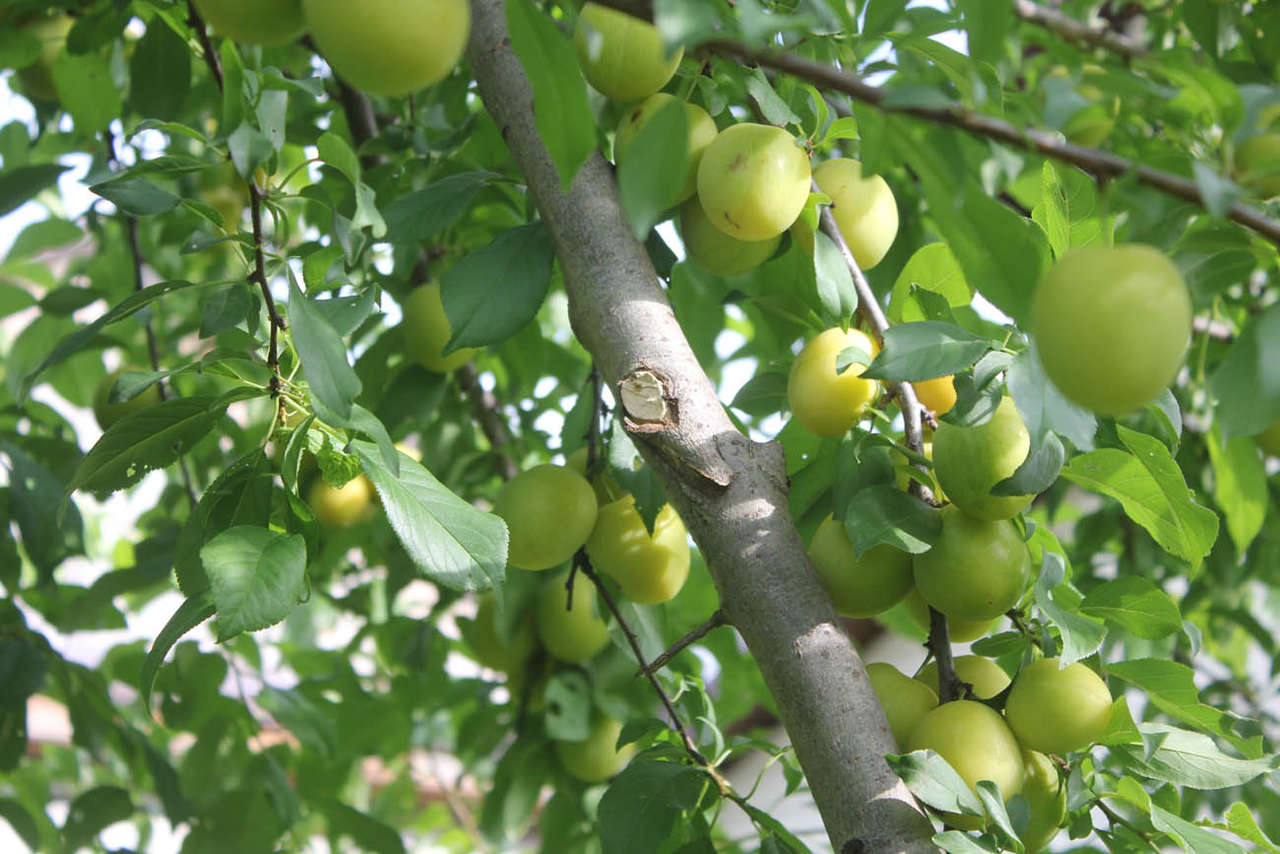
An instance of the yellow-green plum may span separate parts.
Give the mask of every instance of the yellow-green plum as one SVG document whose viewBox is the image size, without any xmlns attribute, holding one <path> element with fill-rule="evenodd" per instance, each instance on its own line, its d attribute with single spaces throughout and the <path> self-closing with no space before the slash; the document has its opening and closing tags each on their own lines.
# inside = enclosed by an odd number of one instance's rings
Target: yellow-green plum
<svg viewBox="0 0 1280 854">
<path fill-rule="evenodd" d="M 953 505 L 942 509 L 942 531 L 931 549 L 913 558 L 915 586 L 927 603 L 949 617 L 973 621 L 994 619 L 1016 605 L 1027 585 L 1030 575 L 1030 554 L 1016 526 L 1009 520 L 988 521 L 975 519 L 963 513 Z"/>
<path fill-rule="evenodd" d="M 701 268 L 721 276 L 733 276 L 753 270 L 773 255 L 781 241 L 781 234 L 762 241 L 746 241 L 730 236 L 710 222 L 699 200 L 695 197 L 685 202 L 680 211 L 680 232 L 688 258 Z"/>
<path fill-rule="evenodd" d="M 860 377 L 867 365 L 858 362 L 851 363 L 842 374 L 836 372 L 837 356 L 847 348 L 856 348 L 872 358 L 879 353 L 879 345 L 874 339 L 857 329 L 843 330 L 837 327 L 823 332 L 808 342 L 792 366 L 787 385 L 788 403 L 795 417 L 808 430 L 820 436 L 835 437 L 847 432 L 860 418 L 879 393 L 878 381 Z"/>
<path fill-rule="evenodd" d="M 596 90 L 613 99 L 624 102 L 639 101 L 659 91 L 673 76 L 683 55 L 682 48 L 669 55 L 660 34 L 652 24 L 615 9 L 594 3 L 588 3 L 583 6 L 575 28 L 574 41 L 579 63 L 586 79 Z"/>
<path fill-rule="evenodd" d="M 707 112 L 695 104 L 683 102 L 688 130 L 687 141 L 688 158 L 685 177 L 680 193 L 675 201 L 683 201 L 695 194 L 697 183 L 697 171 L 706 148 L 715 138 L 718 132 L 715 123 Z M 616 131 L 614 143 L 614 158 L 618 166 L 622 164 L 638 133 L 662 108 L 678 100 L 668 93 L 656 93 L 625 113 Z"/>
<path fill-rule="evenodd" d="M 485 594 L 480 597 L 476 614 L 471 620 L 459 620 L 459 629 L 475 661 L 488 669 L 511 673 L 521 668 L 534 652 L 536 645 L 534 622 L 532 613 L 525 614 L 509 643 L 499 636 L 497 625 L 498 616 L 495 598 L 492 594 Z"/>
<path fill-rule="evenodd" d="M 879 544 L 865 551 L 860 558 L 856 558 L 843 523 L 828 515 L 815 533 L 808 549 L 809 557 L 839 613 L 845 617 L 862 618 L 881 613 L 903 599 L 913 587 L 911 555 L 887 544 Z"/>
<path fill-rule="evenodd" d="M 1035 495 L 996 496 L 991 491 L 994 486 L 1014 473 L 1026 458 L 1030 448 L 1030 435 L 1012 399 L 1005 397 L 987 422 L 976 426 L 958 426 L 941 421 L 935 433 L 933 443 L 935 474 L 940 484 L 952 502 L 970 516 L 989 521 L 1011 518 L 1027 507 Z"/>
<path fill-rule="evenodd" d="M 622 729 L 620 721 L 598 714 L 593 722 L 586 738 L 581 741 L 556 741 L 555 746 L 556 753 L 565 770 L 575 778 L 588 783 L 601 783 L 615 776 L 627 763 L 635 752 L 635 745 L 629 744 L 618 750 L 616 744 Z"/>
<path fill-rule="evenodd" d="M 1235 163 L 1240 182 L 1263 198 L 1280 197 L 1280 131 L 1273 131 L 1249 137 L 1236 148 Z"/>
<path fill-rule="evenodd" d="M 42 47 L 35 61 L 17 72 L 17 78 L 21 85 L 22 93 L 30 99 L 41 101 L 56 101 L 58 97 L 57 88 L 52 75 L 52 67 L 63 51 L 67 36 L 74 24 L 74 19 L 66 15 L 36 18 L 23 26 L 27 33 L 35 37 Z"/>
<path fill-rule="evenodd" d="M 1159 250 L 1139 243 L 1111 247 L 1093 246 L 1074 249 L 1057 261 L 1041 280 L 1032 299 L 1031 326 L 1035 345 L 1047 375 L 1068 399 L 1100 415 L 1125 415 L 1155 398 L 1172 383 L 1182 365 L 1192 326 L 1192 301 L 1186 284 L 1177 267 Z"/>
<path fill-rule="evenodd" d="M 472 348 L 461 348 L 447 355 L 443 352 L 453 333 L 443 305 L 440 285 L 435 282 L 428 282 L 415 287 L 403 304 L 403 318 L 404 344 L 408 357 L 434 372 L 446 373 L 459 367 L 471 360 L 477 351 Z"/>
<path fill-rule="evenodd" d="M 896 237 L 899 221 L 897 206 L 892 191 L 880 175 L 863 176 L 861 162 L 846 158 L 835 158 L 823 162 L 813 171 L 813 178 L 820 190 L 832 199 L 831 211 L 838 228 L 860 267 L 865 270 L 872 268 L 882 260 Z"/>
<path fill-rule="evenodd" d="M 909 751 L 931 749 L 945 759 L 976 794 L 976 784 L 982 780 L 990 780 L 998 785 L 1005 800 L 1021 790 L 1025 777 L 1022 750 L 1013 733 L 998 712 L 979 702 L 968 700 L 960 700 L 941 705 L 926 714 L 913 730 L 908 742 Z M 948 815 L 947 824 L 972 830 L 981 824 L 976 817 Z"/>
<path fill-rule="evenodd" d="M 982 620 L 964 620 L 947 618 L 949 640 L 954 643 L 963 643 L 975 640 L 989 634 L 999 621 L 999 618 Z M 927 632 L 931 627 L 931 616 L 928 604 L 917 590 L 913 588 L 904 601 L 907 612 L 914 622 Z"/>
<path fill-rule="evenodd" d="M 1025 747 L 1044 753 L 1065 754 L 1088 747 L 1106 731 L 1111 721 L 1113 699 L 1104 681 L 1093 670 L 1078 662 L 1061 669 L 1057 658 L 1045 658 L 1027 665 L 1016 675 L 1005 706 L 1006 718 L 1018 739 Z"/>
<path fill-rule="evenodd" d="M 1024 844 L 1027 854 L 1036 854 L 1044 849 L 1059 831 L 1066 814 L 1066 788 L 1052 760 L 1042 753 L 1032 750 L 1024 749 L 1022 754 L 1026 773 L 1020 795 L 1027 800 L 1030 810 L 1028 822 L 1020 837 Z"/>
<path fill-rule="evenodd" d="M 570 559 L 587 541 L 597 520 L 597 499 L 591 485 L 579 474 L 562 466 L 543 464 L 522 472 L 504 485 L 495 500 L 493 511 L 505 520 L 509 531 L 508 562 L 513 566 L 528 570 L 545 570 L 559 565 Z"/>
<path fill-rule="evenodd" d="M 912 385 L 919 401 L 925 408 L 937 415 L 945 414 L 955 405 L 957 398 L 953 374 L 921 381 L 913 381 Z"/>
<path fill-rule="evenodd" d="M 866 666 L 866 671 L 878 699 L 885 712 L 895 742 L 900 749 L 904 749 L 913 730 L 927 713 L 937 707 L 938 699 L 936 693 L 920 682 L 907 676 L 889 663 L 871 663 Z"/>
<path fill-rule="evenodd" d="M 1268 455 L 1280 457 L 1280 421 L 1277 421 L 1256 436 L 1255 440 L 1259 447 Z"/>
<path fill-rule="evenodd" d="M 292 42 L 301 36 L 306 27 L 303 17 L 301 0 L 195 0 L 195 6 L 207 24 L 218 34 L 238 42 L 249 44 L 278 45 Z"/>
<path fill-rule="evenodd" d="M 960 681 L 970 684 L 974 698 L 981 700 L 991 699 L 999 694 L 1009 686 L 1011 680 L 1007 673 L 992 660 L 974 655 L 957 656 L 953 661 L 956 674 Z M 934 660 L 929 662 L 915 677 L 936 693 L 938 689 L 938 663 Z"/>
<path fill-rule="evenodd" d="M 470 6 L 467 0 L 359 0 L 302 0 L 307 29 L 336 74 L 352 86 L 377 95 L 392 96 L 404 95 L 437 82 L 447 76 L 459 62 L 466 46 L 470 28 Z"/>
<path fill-rule="evenodd" d="M 124 417 L 161 402 L 158 384 L 149 385 L 141 394 L 128 400 L 115 403 L 110 402 L 111 391 L 122 374 L 131 368 L 124 367 L 107 374 L 100 382 L 96 389 L 91 409 L 99 426 L 104 431 Z"/>
<path fill-rule="evenodd" d="M 779 236 L 796 221 L 809 196 L 811 179 L 809 158 L 794 136 L 781 128 L 753 123 L 741 123 L 722 130 L 704 152 L 698 172 L 697 187 L 698 197 L 709 220 L 728 235 L 740 240 L 761 241 Z"/>
<path fill-rule="evenodd" d="M 374 487 L 362 473 L 340 487 L 334 487 L 322 478 L 317 478 L 308 493 L 307 502 L 312 509 L 319 523 L 328 528 L 345 528 L 369 519 L 373 512 Z"/>
<path fill-rule="evenodd" d="M 668 601 L 678 593 L 686 581 L 690 567 L 690 553 L 685 525 L 670 504 L 664 505 L 658 512 L 651 535 L 635 505 L 634 495 L 627 494 L 623 498 L 600 507 L 595 526 L 586 544 L 587 551 L 594 567 L 615 579 L 627 597 L 638 604 L 656 604 Z"/>
<path fill-rule="evenodd" d="M 570 572 L 564 571 L 555 575 L 542 585 L 538 592 L 535 615 L 538 638 L 553 657 L 571 664 L 581 664 L 591 659 L 608 644 L 609 636 L 606 621 L 596 614 L 598 593 L 593 583 L 580 572 L 573 575 L 572 610 L 567 609 L 568 595 L 566 584 Z"/>
</svg>

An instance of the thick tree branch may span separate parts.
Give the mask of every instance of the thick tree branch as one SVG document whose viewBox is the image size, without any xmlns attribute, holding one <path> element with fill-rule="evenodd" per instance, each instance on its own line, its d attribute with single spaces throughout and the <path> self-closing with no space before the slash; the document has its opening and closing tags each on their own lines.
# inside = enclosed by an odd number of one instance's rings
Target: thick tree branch
<svg viewBox="0 0 1280 854">
<path fill-rule="evenodd" d="M 1207 208 L 1206 200 L 1195 182 L 1177 175 L 1148 167 L 1111 153 L 1068 143 L 1056 132 L 1020 128 L 1004 120 L 975 112 L 958 103 L 941 106 L 884 104 L 888 90 L 868 84 L 856 75 L 801 57 L 771 50 L 759 50 L 734 42 L 722 41 L 708 44 L 706 48 L 730 59 L 757 64 L 807 80 L 821 89 L 837 91 L 889 113 L 901 114 L 952 127 L 1075 166 L 1101 180 L 1109 180 L 1132 172 L 1139 182 L 1171 196 Z M 1268 217 L 1252 207 L 1237 203 L 1229 206 L 1225 212 L 1227 218 L 1252 230 L 1280 246 L 1280 221 Z"/>
<path fill-rule="evenodd" d="M 620 205 L 613 172 L 598 154 L 586 161 L 567 194 L 534 123 L 530 84 L 507 36 L 503 0 L 472 0 L 473 25 L 468 57 L 482 97 L 513 154 L 556 246 L 575 330 L 621 401 L 618 414 L 702 549 L 729 619 L 739 627 L 778 705 L 836 850 L 931 852 L 932 828 L 882 757 L 896 748 L 865 671 L 804 553 L 804 547 L 788 511 L 784 461 L 779 447 L 754 443 L 735 429 L 679 327 L 644 248 L 634 239 Z"/>
<path fill-rule="evenodd" d="M 1146 46 L 1140 42 L 1126 36 L 1104 29 L 1094 28 L 1055 9 L 1027 0 L 1013 0 L 1013 8 L 1018 17 L 1052 32 L 1067 41 L 1079 42 L 1109 50 L 1130 59 L 1143 56 L 1148 52 Z"/>
</svg>

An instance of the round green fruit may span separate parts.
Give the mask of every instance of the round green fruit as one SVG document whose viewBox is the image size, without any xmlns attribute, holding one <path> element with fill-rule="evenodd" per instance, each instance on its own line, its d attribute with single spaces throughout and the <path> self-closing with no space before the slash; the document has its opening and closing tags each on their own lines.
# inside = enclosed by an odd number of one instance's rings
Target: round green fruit
<svg viewBox="0 0 1280 854">
<path fill-rule="evenodd" d="M 613 99 L 624 102 L 639 101 L 659 91 L 673 76 L 683 55 L 682 48 L 669 55 L 660 34 L 652 24 L 615 9 L 588 2 L 583 6 L 575 28 L 574 39 L 577 56 L 585 78 L 596 90 Z"/>
<path fill-rule="evenodd" d="M 839 613 L 845 617 L 862 618 L 881 613 L 903 599 L 913 587 L 911 554 L 885 544 L 879 544 L 869 549 L 859 558 L 855 556 L 843 523 L 829 515 L 815 532 L 808 551 L 808 555 Z"/>
<path fill-rule="evenodd" d="M 988 635 L 998 623 L 1000 619 L 973 620 L 947 619 L 949 640 L 953 643 L 966 643 Z M 931 627 L 931 616 L 929 606 L 917 589 L 913 589 L 904 601 L 907 612 L 914 622 L 927 632 Z"/>
<path fill-rule="evenodd" d="M 1265 199 L 1280 196 L 1280 132 L 1267 132 L 1248 138 L 1236 148 L 1235 163 L 1241 183 Z"/>
<path fill-rule="evenodd" d="M 941 415 L 947 412 L 955 405 L 957 398 L 953 375 L 946 375 L 941 377 L 925 380 L 912 382 L 912 386 L 921 405 L 936 415 Z"/>
<path fill-rule="evenodd" d="M 715 123 L 707 112 L 695 104 L 682 101 L 688 130 L 687 141 L 688 156 L 685 177 L 680 193 L 675 201 L 683 201 L 695 194 L 697 183 L 697 171 L 706 148 L 715 138 L 718 132 Z M 614 158 L 618 166 L 622 164 L 634 140 L 640 131 L 656 113 L 669 104 L 680 103 L 673 95 L 659 92 L 626 112 L 618 126 L 614 142 Z"/>
<path fill-rule="evenodd" d="M 1111 247 L 1084 247 L 1073 250 L 1058 260 L 1038 284 L 1031 311 L 1031 326 L 1036 347 L 1047 375 L 1064 395 L 1081 406 L 1103 416 L 1128 414 L 1156 397 L 1172 383 L 1181 367 L 1192 327 L 1192 305 L 1188 288 L 1176 266 L 1160 251 L 1150 246 L 1134 244 Z"/>
<path fill-rule="evenodd" d="M 403 316 L 404 344 L 408 356 L 429 370 L 439 373 L 447 373 L 467 363 L 474 357 L 476 350 L 472 348 L 461 348 L 447 355 L 443 352 L 453 334 L 442 301 L 440 285 L 434 281 L 415 287 L 403 304 Z"/>
<path fill-rule="evenodd" d="M 207 24 L 220 35 L 245 44 L 281 45 L 297 40 L 306 29 L 300 0 L 195 0 L 195 6 Z"/>
<path fill-rule="evenodd" d="M 495 500 L 493 511 L 505 520 L 509 531 L 508 562 L 513 566 L 528 570 L 545 570 L 562 564 L 587 542 L 597 519 L 597 500 L 591 485 L 580 474 L 560 466 L 545 463 L 523 472 L 504 485 Z"/>
<path fill-rule="evenodd" d="M 996 711 L 977 701 L 961 700 L 938 706 L 923 717 L 910 736 L 908 746 L 911 751 L 929 749 L 941 755 L 976 793 L 976 784 L 983 779 L 995 782 L 1006 799 L 1019 792 L 1024 782 L 1025 774 L 1021 748 L 1009 727 Z M 969 824 L 974 827 L 977 821 L 971 817 L 954 817 L 947 822 L 959 826 Z"/>
<path fill-rule="evenodd" d="M 912 732 L 926 714 L 937 706 L 938 700 L 936 693 L 920 682 L 905 675 L 890 664 L 882 663 L 866 664 L 866 671 L 878 699 L 885 712 L 887 720 L 895 742 L 899 749 L 904 749 Z"/>
<path fill-rule="evenodd" d="M 759 266 L 773 255 L 782 239 L 780 235 L 761 241 L 744 241 L 730 236 L 711 223 L 703 209 L 700 201 L 696 197 L 690 199 L 682 206 L 680 216 L 680 232 L 688 258 L 703 269 L 720 276 L 727 277 L 747 272 Z"/>
<path fill-rule="evenodd" d="M 1009 686 L 1011 679 L 999 665 L 989 659 L 973 655 L 957 656 L 953 661 L 956 674 L 960 681 L 970 684 L 974 698 L 981 700 L 990 699 L 998 695 Z M 916 678 L 936 693 L 939 689 L 938 666 L 937 661 L 933 660 L 919 671 Z"/>
<path fill-rule="evenodd" d="M 1060 777 L 1057 768 L 1049 757 L 1040 752 L 1024 749 L 1022 754 L 1026 773 L 1020 795 L 1027 800 L 1030 810 L 1028 822 L 1020 837 L 1024 844 L 1027 854 L 1036 854 L 1045 848 L 1058 833 L 1066 815 L 1066 787 Z"/>
<path fill-rule="evenodd" d="M 615 776 L 627 763 L 635 752 L 635 745 L 628 744 L 619 749 L 616 745 L 622 729 L 622 722 L 599 714 L 592 725 L 586 738 L 581 741 L 559 741 L 554 745 L 557 755 L 564 769 L 575 778 L 588 783 L 601 783 Z"/>
<path fill-rule="evenodd" d="M 822 163 L 813 171 L 813 178 L 820 190 L 832 199 L 831 211 L 838 228 L 859 266 L 864 270 L 869 270 L 882 260 L 896 237 L 899 221 L 897 206 L 892 191 L 880 175 L 863 176 L 861 162 L 846 158 L 835 158 Z"/>
<path fill-rule="evenodd" d="M 709 220 L 718 228 L 737 240 L 764 241 L 779 236 L 796 221 L 810 195 L 811 173 L 808 156 L 792 135 L 781 128 L 753 123 L 741 123 L 722 130 L 704 152 L 697 178 L 698 197 Z"/>
<path fill-rule="evenodd" d="M 857 422 L 879 393 L 879 386 L 876 380 L 860 378 L 867 365 L 856 362 L 848 366 L 842 374 L 836 371 L 837 356 L 847 348 L 856 348 L 874 358 L 879 352 L 878 342 L 859 330 L 832 328 L 823 332 L 808 343 L 794 362 L 789 375 L 787 391 L 789 405 L 794 415 L 805 428 L 820 436 L 833 437 L 843 435 Z"/>
<path fill-rule="evenodd" d="M 1113 699 L 1104 681 L 1093 670 L 1078 662 L 1061 669 L 1057 658 L 1045 658 L 1026 666 L 1016 676 L 1005 706 L 1006 717 L 1017 738 L 1025 747 L 1045 753 L 1062 755 L 1088 747 L 1106 732 L 1111 720 Z"/>
<path fill-rule="evenodd" d="M 685 525 L 670 504 L 664 505 L 657 514 L 651 535 L 635 506 L 634 496 L 627 494 L 623 498 L 600 507 L 595 526 L 586 544 L 587 551 L 594 567 L 615 579 L 629 599 L 638 604 L 658 604 L 672 599 L 683 587 L 690 569 L 690 553 Z"/>
<path fill-rule="evenodd" d="M 609 636 L 606 621 L 596 614 L 597 592 L 593 583 L 580 572 L 574 573 L 572 596 L 572 610 L 567 609 L 568 593 L 565 584 L 570 572 L 566 571 L 557 574 L 542 585 L 538 593 L 535 616 L 538 637 L 549 653 L 557 659 L 572 664 L 581 664 L 591 659 L 608 644 Z"/>
<path fill-rule="evenodd" d="M 404 95 L 439 81 L 448 75 L 459 62 L 466 46 L 470 28 L 470 6 L 467 0 L 359 0 L 302 0 L 307 29 L 336 74 L 349 84 L 373 94 L 388 96 Z"/>
<path fill-rule="evenodd" d="M 317 478 L 308 493 L 307 502 L 315 514 L 317 521 L 326 528 L 345 528 L 366 520 L 372 515 L 374 490 L 369 480 L 362 473 L 342 486 L 335 488 L 322 478 Z"/>
<path fill-rule="evenodd" d="M 459 622 L 459 629 L 475 661 L 484 667 L 497 671 L 512 673 L 523 667 L 535 650 L 536 642 L 533 616 L 529 613 L 521 622 L 510 642 L 504 641 L 498 631 L 496 602 L 492 594 L 485 594 L 480 597 L 476 614 L 473 619 Z"/>
<path fill-rule="evenodd" d="M 110 394 L 120 376 L 131 368 L 119 368 L 105 376 L 100 382 L 95 392 L 92 407 L 95 418 L 100 428 L 104 431 L 126 416 L 161 402 L 158 384 L 152 384 L 141 393 L 131 399 L 117 403 L 110 403 Z"/>
<path fill-rule="evenodd" d="M 58 92 L 52 73 L 52 67 L 64 49 L 67 36 L 74 24 L 74 19 L 65 15 L 42 17 L 25 24 L 23 28 L 41 44 L 40 53 L 34 62 L 17 72 L 17 78 L 21 85 L 22 93 L 31 100 L 48 101 L 58 101 Z"/>
<path fill-rule="evenodd" d="M 1255 440 L 1259 447 L 1268 455 L 1273 456 L 1280 457 L 1280 421 L 1278 421 L 1256 436 Z"/>
<path fill-rule="evenodd" d="M 916 587 L 926 602 L 950 618 L 974 621 L 995 619 L 1016 605 L 1027 585 L 1030 575 L 1030 554 L 1015 525 L 1010 520 L 988 521 L 973 519 L 952 506 L 942 509 L 942 531 L 931 550 L 914 557 L 914 575 Z"/>
<path fill-rule="evenodd" d="M 978 426 L 958 426 L 941 421 L 933 438 L 935 475 L 953 504 L 975 518 L 991 521 L 1011 518 L 1026 508 L 1035 495 L 996 496 L 992 494 L 993 487 L 1014 473 L 1026 458 L 1030 448 L 1030 436 L 1011 397 L 1002 400 L 989 420 Z"/>
</svg>

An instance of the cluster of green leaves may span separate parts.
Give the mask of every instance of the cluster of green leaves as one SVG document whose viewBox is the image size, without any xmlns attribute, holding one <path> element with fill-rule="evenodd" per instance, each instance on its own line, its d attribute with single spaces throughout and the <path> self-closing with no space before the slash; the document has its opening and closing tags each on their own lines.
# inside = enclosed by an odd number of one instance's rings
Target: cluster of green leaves
<svg viewBox="0 0 1280 854">
<path fill-rule="evenodd" d="M 449 655 L 476 655 L 453 627 L 473 591 L 493 586 L 504 606 L 497 634 L 511 640 L 543 579 L 506 567 L 503 523 L 474 507 L 500 486 L 495 449 L 527 465 L 582 446 L 592 416 L 589 357 L 572 337 L 552 248 L 497 128 L 475 99 L 466 68 L 411 100 L 375 100 L 380 130 L 371 140 L 352 132 L 335 81 L 316 72 L 306 45 L 253 49 L 214 39 L 223 84 L 209 72 L 182 2 L 61 2 L 78 14 L 51 72 L 57 100 L 34 99 L 36 121 L 0 127 L 0 212 L 43 201 L 49 215 L 20 233 L 0 266 L 0 316 L 19 318 L 1 349 L 0 449 L 8 484 L 0 489 L 0 671 L 1 814 L 32 849 L 79 848 L 115 821 L 134 820 L 145 839 L 153 815 L 190 827 L 184 851 L 303 849 L 315 833 L 371 851 L 403 851 L 406 832 L 459 852 L 514 843 L 536 828 L 547 851 L 806 851 L 776 817 L 717 787 L 661 722 L 622 637 L 583 668 L 562 668 L 539 651 L 500 688 L 489 671 L 461 677 Z M 1125 853 L 1169 841 L 1191 851 L 1276 850 L 1280 809 L 1272 787 L 1274 719 L 1256 657 L 1276 658 L 1274 590 L 1280 579 L 1276 486 L 1251 436 L 1280 419 L 1276 248 L 1218 217 L 1244 191 L 1229 181 L 1234 148 L 1279 104 L 1280 13 L 1200 0 L 1147 10 L 1148 35 L 1165 49 L 1130 64 L 1081 50 L 1013 17 L 1007 4 L 960 2 L 945 10 L 874 0 L 856 18 L 846 2 L 655 2 L 656 25 L 688 51 L 719 37 L 772 45 L 779 35 L 799 55 L 886 78 L 892 105 L 951 104 L 1054 130 L 1101 101 L 1115 115 L 1107 149 L 1195 178 L 1209 201 L 1207 212 L 1120 178 L 1103 187 L 1070 167 L 866 106 L 708 53 L 685 61 L 668 89 L 702 105 L 723 128 L 748 107 L 803 137 L 819 158 L 839 149 L 891 182 L 903 221 L 897 242 L 868 278 L 894 324 L 868 373 L 891 381 L 954 374 L 960 399 L 945 421 L 980 424 L 1007 389 L 1031 432 L 1033 454 L 1001 489 L 1045 494 L 1025 520 L 1039 575 L 1015 627 L 974 645 L 1012 671 L 1040 652 L 1099 666 L 1120 696 L 1105 750 L 1074 758 L 1067 775 L 1070 834 Z M 850 319 L 858 303 L 849 272 L 823 234 L 812 256 L 790 239 L 758 270 L 724 281 L 678 258 L 659 233 L 688 155 L 674 112 L 643 130 L 618 178 L 627 215 L 646 244 L 695 353 L 717 383 L 733 361 L 756 367 L 730 405 L 743 428 L 778 437 L 787 454 L 792 512 L 806 538 L 829 512 L 842 519 L 858 551 L 884 541 L 919 553 L 938 535 L 937 511 L 895 486 L 896 408 L 888 401 L 847 438 L 826 441 L 779 420 L 794 342 Z M 1156 244 L 1184 270 L 1199 314 L 1230 335 L 1197 334 L 1185 374 L 1171 392 L 1131 418 L 1097 419 L 1064 400 L 1044 377 L 1022 328 L 1038 276 L 1071 247 L 1126 241 Z M 534 87 L 538 125 L 566 184 L 624 110 L 589 93 L 566 36 L 572 5 L 508 0 L 508 26 Z M 731 631 L 715 631 L 700 643 L 718 662 L 711 685 L 688 652 L 662 677 L 699 748 L 720 768 L 761 749 L 784 767 L 788 794 L 804 784 L 792 756 L 732 725 L 773 700 Z M 483 347 L 474 367 L 511 410 L 511 442 L 498 450 L 474 423 L 464 384 L 411 363 L 389 307 L 423 279 L 423 263 L 441 285 L 456 347 Z M 895 765 L 925 804 L 991 816 L 986 831 L 938 836 L 947 851 L 1020 850 L 1018 807 L 975 795 L 944 766 L 912 760 Z M 618 717 L 643 752 L 607 788 L 573 781 L 556 762 L 553 742 L 581 738 L 595 713 Z M 647 659 L 717 609 L 716 593 L 698 558 L 686 589 L 665 607 L 622 607 Z M 157 638 L 115 646 L 95 668 L 76 663 L 56 640 L 78 632 L 120 628 L 175 585 L 183 595 Z M 171 399 L 116 422 L 83 453 L 84 423 L 67 414 L 91 402 L 109 363 L 132 366 L 113 392 L 126 399 L 164 381 Z M 487 790 L 482 803 L 421 803 L 409 766 L 414 751 L 453 755 Z M 363 474 L 375 485 L 381 510 L 347 529 L 324 529 L 305 499 L 317 476 L 336 485 Z M 156 469 L 163 484 L 132 542 L 103 542 L 96 507 L 78 496 L 130 490 Z M 605 457 L 648 521 L 665 499 L 617 424 Z M 27 745 L 26 701 L 38 691 L 71 710 L 72 744 Z M 72 153 L 90 161 L 84 183 L 104 202 L 70 219 L 53 188 Z M 0 66 L 32 68 L 39 48 L 17 27 L 0 39 Z M 726 841 L 716 822 L 728 799 L 747 811 L 759 839 Z M 286 326 L 273 364 L 271 318 L 253 273 L 257 251 Z M 279 661 L 297 680 L 256 692 L 253 707 L 223 689 L 250 675 L 273 682 Z M 84 587 L 68 569 L 84 557 L 112 568 Z M 213 616 L 219 648 L 180 639 Z M 955 28 L 969 34 L 967 55 L 930 37 Z M 249 181 L 261 191 L 261 235 L 249 223 Z M 424 614 L 410 603 L 424 577 L 436 591 Z M 60 827 L 44 809 L 53 798 L 71 801 Z M 919 635 L 907 615 L 895 609 L 882 622 Z M 364 775 L 371 756 L 391 772 L 387 784 Z M 49 3 L 9 2 L 14 20 Z M 393 446 L 405 440 L 423 455 L 420 463 Z M 1004 315 L 975 309 L 979 294 Z M 160 344 L 152 371 L 148 328 Z"/>
</svg>

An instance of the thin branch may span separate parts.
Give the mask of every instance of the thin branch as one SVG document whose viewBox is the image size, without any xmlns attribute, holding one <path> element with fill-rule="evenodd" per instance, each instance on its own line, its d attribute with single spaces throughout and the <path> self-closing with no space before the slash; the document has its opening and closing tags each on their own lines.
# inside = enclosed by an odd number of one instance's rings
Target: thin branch
<svg viewBox="0 0 1280 854">
<path fill-rule="evenodd" d="M 511 444 L 511 437 L 497 397 L 481 385 L 475 366 L 468 362 L 455 370 L 455 376 L 461 389 L 471 404 L 473 417 L 488 440 L 500 476 L 505 480 L 512 480 L 519 472 L 519 465 L 506 449 Z"/>
<path fill-rule="evenodd" d="M 604 415 L 603 410 L 603 382 L 598 369 L 593 363 L 591 372 L 588 381 L 592 391 L 592 409 L 586 436 L 587 444 L 587 459 L 585 471 L 589 478 L 596 473 L 599 451 L 601 421 Z"/>
<path fill-rule="evenodd" d="M 213 76 L 219 90 L 222 91 L 224 87 L 224 79 L 219 56 L 213 46 L 208 34 L 207 28 L 203 19 L 196 9 L 192 0 L 188 0 L 187 4 L 188 12 L 188 23 L 195 32 L 202 49 L 203 57 Z"/>
<path fill-rule="evenodd" d="M 677 655 L 715 629 L 727 624 L 727 618 L 722 610 L 717 610 L 710 618 L 683 636 L 646 666 L 644 664 L 635 674 L 650 676 L 660 670 Z"/>
<path fill-rule="evenodd" d="M 1067 41 L 1080 42 L 1096 47 L 1104 48 L 1130 59 L 1145 56 L 1148 49 L 1141 42 L 1109 30 L 1094 28 L 1055 9 L 1027 0 L 1013 0 L 1013 8 L 1016 15 L 1026 21 L 1047 29 Z"/>
<path fill-rule="evenodd" d="M 286 327 L 286 322 L 277 309 L 270 288 L 265 269 L 264 242 L 264 231 L 262 223 L 262 209 L 263 195 L 255 180 L 249 180 L 250 206 L 254 244 L 254 269 L 250 279 L 258 284 L 267 310 L 270 328 L 270 339 L 268 357 L 268 366 L 271 371 L 270 389 L 273 398 L 279 395 L 283 387 L 280 371 L 278 333 Z"/>
<path fill-rule="evenodd" d="M 930 627 L 927 643 L 938 665 L 939 677 L 939 703 L 945 703 L 960 699 L 963 693 L 962 683 L 956 674 L 949 636 L 949 631 L 946 616 L 929 605 Z"/>
<path fill-rule="evenodd" d="M 1020 128 L 1004 120 L 978 113 L 958 103 L 935 106 L 884 103 L 888 93 L 886 89 L 868 84 L 857 76 L 815 61 L 785 53 L 751 48 L 735 42 L 721 41 L 708 44 L 706 48 L 725 57 L 769 67 L 810 82 L 819 87 L 837 91 L 889 113 L 901 114 L 956 128 L 976 136 L 990 139 L 1076 166 L 1099 180 L 1110 180 L 1132 172 L 1138 182 L 1178 199 L 1207 208 L 1208 204 L 1196 183 L 1177 175 L 1148 167 L 1111 153 L 1065 142 L 1057 132 Z M 1235 203 L 1226 208 L 1225 217 L 1280 245 L 1280 220 L 1273 219 L 1246 205 Z"/>
</svg>

